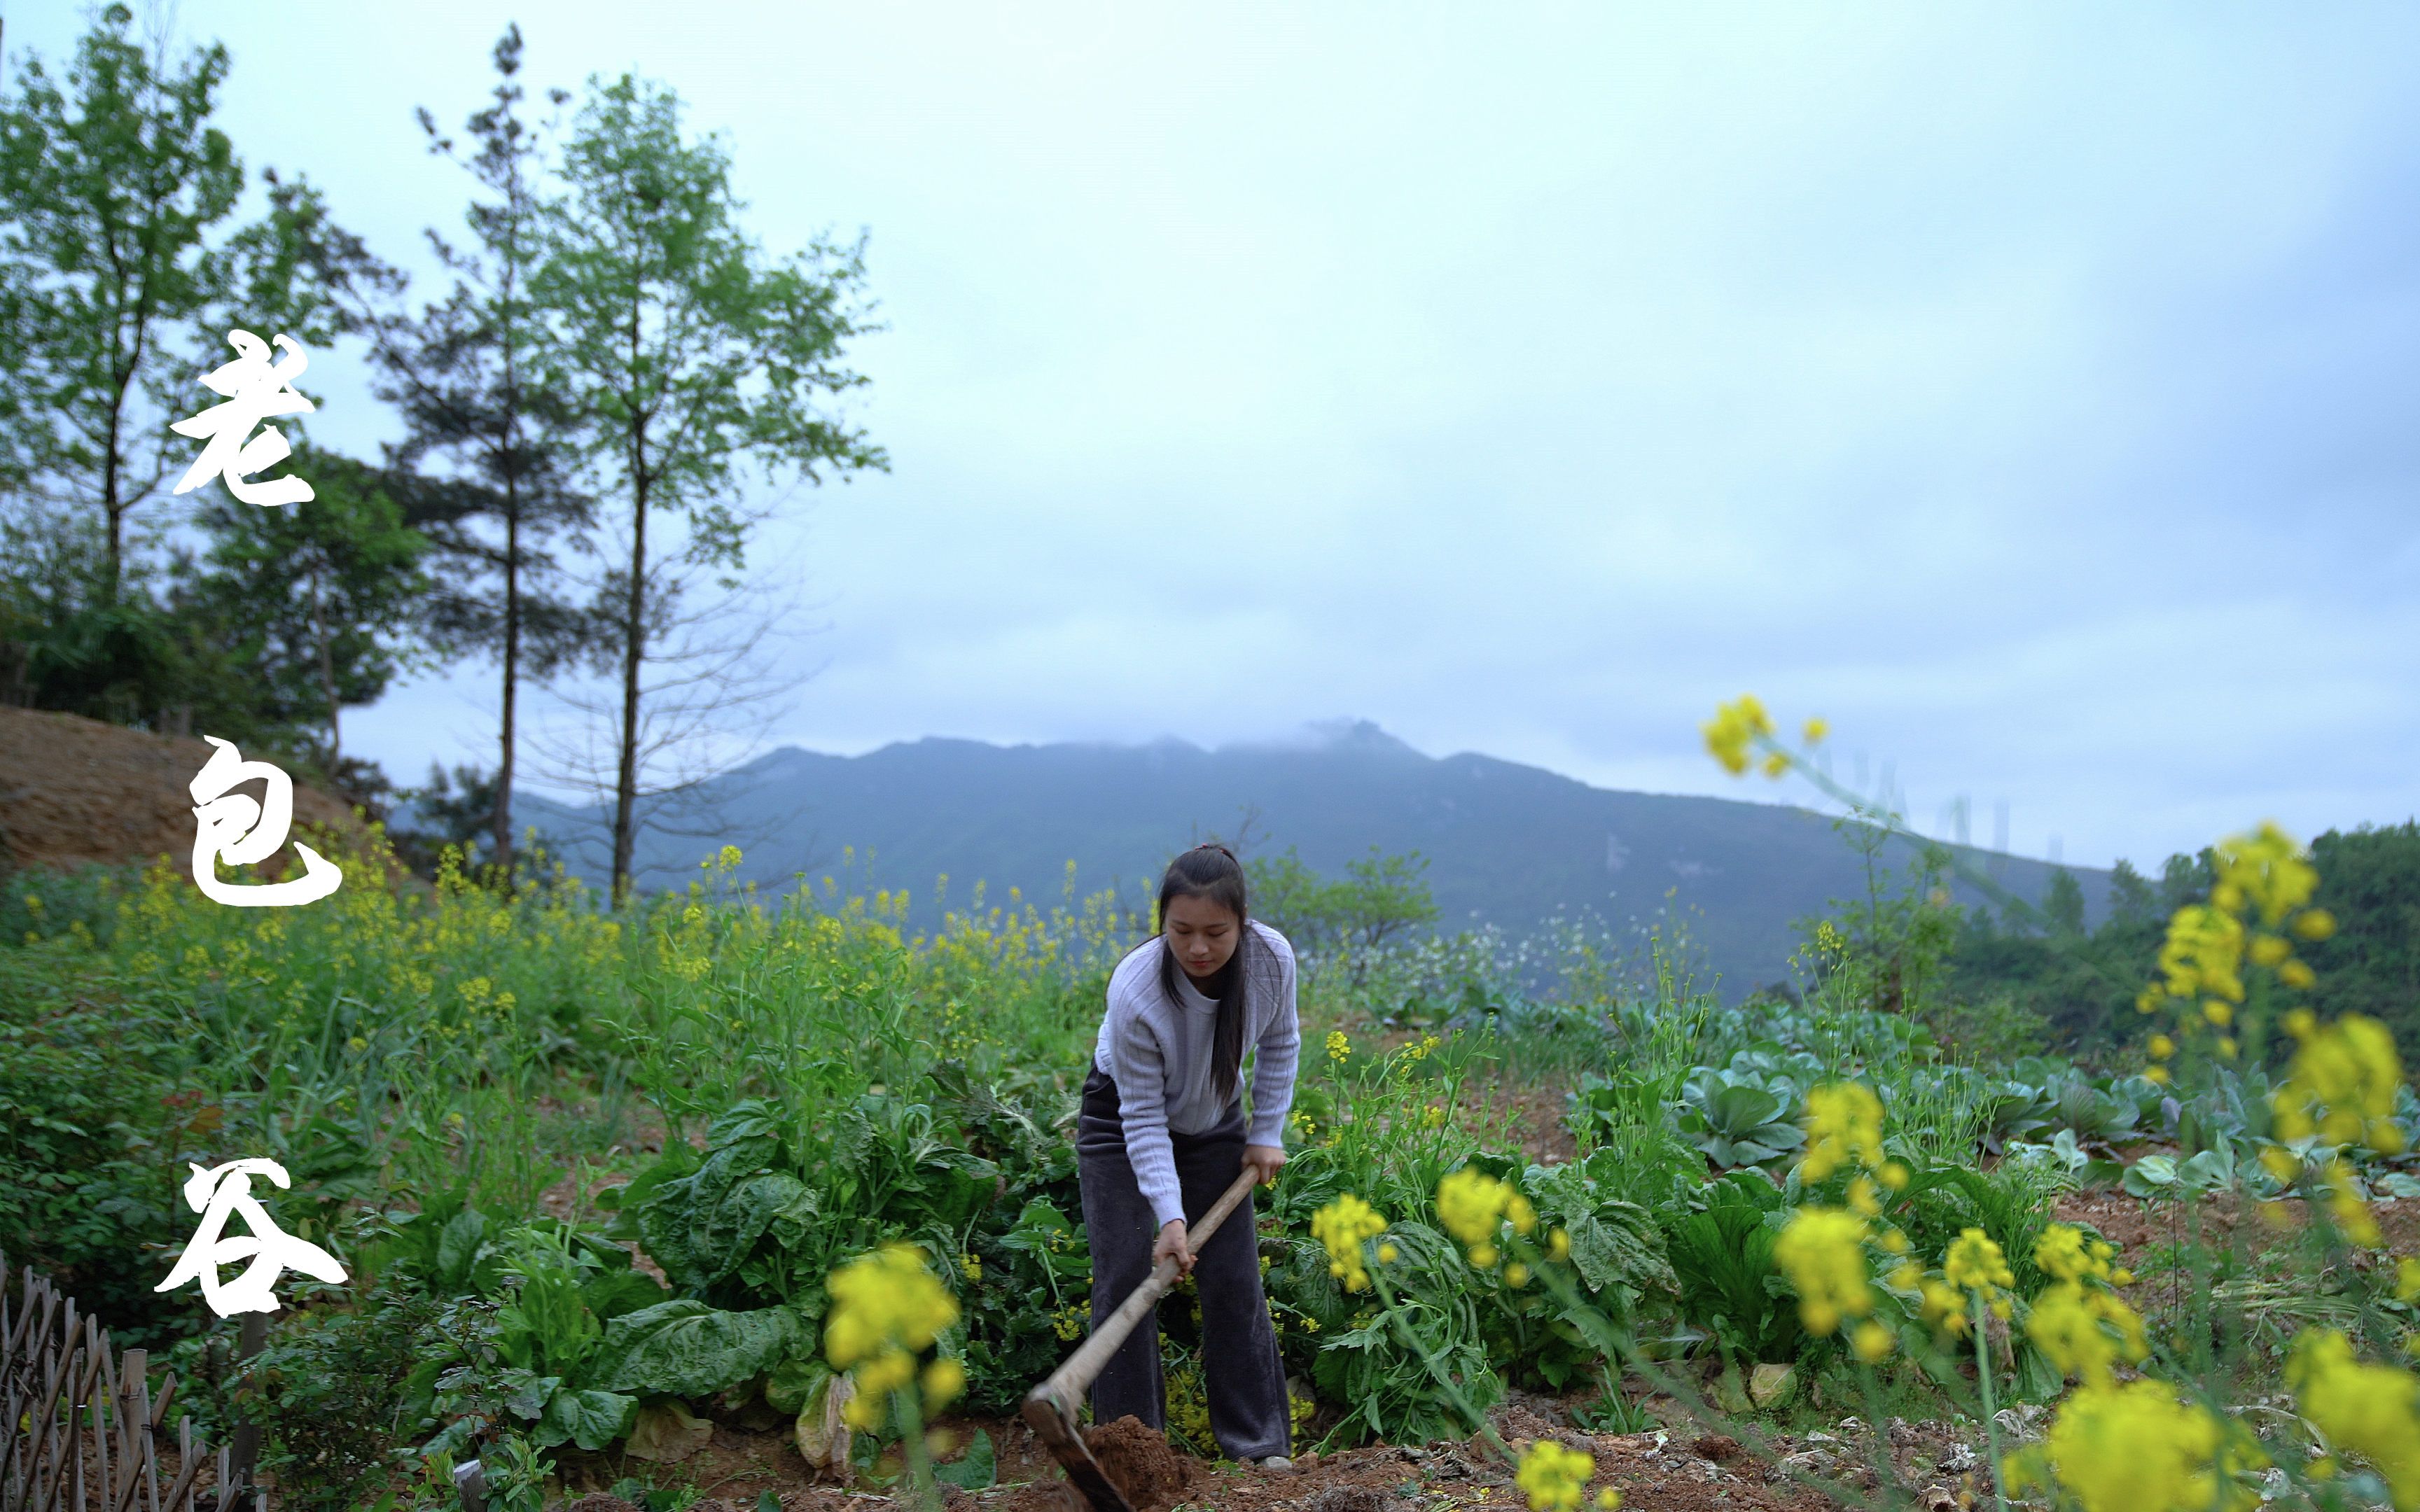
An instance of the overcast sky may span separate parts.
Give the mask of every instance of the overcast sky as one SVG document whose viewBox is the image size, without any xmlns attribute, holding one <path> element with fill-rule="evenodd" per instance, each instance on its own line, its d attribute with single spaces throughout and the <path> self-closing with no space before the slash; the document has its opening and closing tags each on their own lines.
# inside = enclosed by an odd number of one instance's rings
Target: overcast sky
<svg viewBox="0 0 2420 1512">
<path fill-rule="evenodd" d="M 629 69 L 679 91 L 691 131 L 723 133 L 751 230 L 774 254 L 865 228 L 870 288 L 891 328 L 850 353 L 871 381 L 853 407 L 892 471 L 799 493 L 767 548 L 814 625 L 787 742 L 844 754 L 933 733 L 1001 741 L 1267 738 L 1329 716 L 1363 716 L 1432 755 L 1474 749 L 1613 787 L 1775 798 L 1788 791 L 1723 776 L 1696 731 L 1719 700 L 1753 689 L 1785 720 L 1825 715 L 1841 753 L 1892 762 L 1921 828 L 1956 795 L 2011 805 L 2014 850 L 2146 863 L 2272 816 L 2298 833 L 2412 817 L 2420 787 L 2420 11 L 2408 7 L 1174 5 L 466 4 L 335 6 L 186 0 L 180 27 L 234 54 L 219 119 L 249 163 L 307 173 L 343 222 L 439 294 L 421 227 L 458 234 L 468 178 L 423 149 L 414 105 L 454 129 L 488 100 L 491 43 L 518 19 L 534 91 Z M 346 717 L 347 742 L 411 781 L 436 757 L 491 760 L 490 673 L 465 667 Z M 397 434 L 342 347 L 314 363 L 321 440 L 365 453 Z M 80 23 L 68 4 L 6 7 L 8 52 L 62 63 Z"/>
</svg>

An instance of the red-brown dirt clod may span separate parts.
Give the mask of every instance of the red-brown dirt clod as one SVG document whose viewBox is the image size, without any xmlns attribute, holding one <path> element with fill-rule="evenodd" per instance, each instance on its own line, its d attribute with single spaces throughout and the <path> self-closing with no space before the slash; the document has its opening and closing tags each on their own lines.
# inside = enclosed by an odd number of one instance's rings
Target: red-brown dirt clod
<svg viewBox="0 0 2420 1512">
<path fill-rule="evenodd" d="M 1085 1431 L 1086 1443 L 1105 1473 L 1140 1512 L 1167 1512 L 1180 1502 L 1187 1500 L 1198 1481 L 1204 1478 L 1200 1463 L 1175 1451 L 1160 1429 L 1151 1428 L 1131 1413 Z"/>
</svg>

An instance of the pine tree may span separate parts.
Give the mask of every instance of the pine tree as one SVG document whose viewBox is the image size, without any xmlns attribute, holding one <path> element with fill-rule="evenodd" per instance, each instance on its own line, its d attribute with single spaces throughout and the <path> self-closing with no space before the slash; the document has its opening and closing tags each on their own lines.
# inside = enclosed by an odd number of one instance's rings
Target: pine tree
<svg viewBox="0 0 2420 1512">
<path fill-rule="evenodd" d="M 580 658 L 594 640 L 594 622 L 561 591 L 562 573 L 547 543 L 593 523 L 593 501 L 575 486 L 565 407 L 535 381 L 531 360 L 545 315 L 529 295 L 539 241 L 539 144 L 517 113 L 523 43 L 518 25 L 508 27 L 491 54 L 498 79 L 491 104 L 465 123 L 479 150 L 462 163 L 492 198 L 470 205 L 465 216 L 477 250 L 460 251 L 431 232 L 439 255 L 458 279 L 449 298 L 387 332 L 380 349 L 380 396 L 399 406 L 407 439 L 390 453 L 406 517 L 433 545 L 433 589 L 420 609 L 433 643 L 446 652 L 492 654 L 500 674 L 498 762 L 492 775 L 467 790 L 494 795 L 485 820 L 496 865 L 509 878 L 514 856 L 512 790 L 518 769 L 520 701 L 524 678 L 546 676 Z M 453 158 L 454 147 L 425 108 L 418 115 L 432 151 Z M 421 471 L 433 456 L 454 464 L 443 477 Z"/>
</svg>

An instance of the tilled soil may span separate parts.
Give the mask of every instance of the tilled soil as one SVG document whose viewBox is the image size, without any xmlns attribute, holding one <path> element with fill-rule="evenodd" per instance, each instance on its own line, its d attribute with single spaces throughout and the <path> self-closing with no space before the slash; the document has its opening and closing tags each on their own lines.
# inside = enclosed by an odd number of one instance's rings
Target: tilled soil
<svg viewBox="0 0 2420 1512">
<path fill-rule="evenodd" d="M 1632 1512 L 1829 1512 L 1840 1504 L 1792 1479 L 1792 1473 L 1834 1480 L 1863 1492 L 1881 1484 L 1872 1458 L 1882 1453 L 1927 1512 L 1967 1512 L 1991 1495 L 1978 1432 L 1947 1425 L 1892 1420 L 1879 1438 L 1854 1417 L 1825 1430 L 1769 1436 L 1770 1464 L 1730 1435 L 1670 1428 L 1629 1435 L 1593 1434 L 1567 1425 L 1549 1398 L 1530 1398 L 1490 1414 L 1498 1433 L 1517 1451 L 1533 1439 L 1550 1438 L 1596 1458 L 1584 1505 L 1603 1488 L 1615 1488 Z M 1094 1457 L 1141 1512 L 1500 1512 L 1526 1504 L 1510 1465 L 1496 1461 L 1482 1438 L 1303 1454 L 1290 1472 L 1210 1463 L 1180 1452 L 1138 1420 L 1127 1418 L 1086 1431 Z M 834 1512 L 905 1504 L 887 1493 L 814 1483 L 783 1433 L 742 1434 L 718 1425 L 712 1446 L 678 1468 L 681 1475 L 708 1494 L 692 1512 L 753 1512 L 763 1492 L 771 1490 L 784 1512 Z M 956 1431 L 987 1431 L 995 1444 L 998 1484 L 981 1492 L 946 1491 L 953 1512 L 1090 1512 L 1046 1449 L 1016 1420 L 953 1420 Z M 556 1505 L 577 1512 L 635 1512 L 627 1503 L 591 1491 L 575 1491 Z M 2021 1438 L 2039 1422 L 2009 1416 L 2003 1430 Z"/>
<path fill-rule="evenodd" d="M 2138 1265 L 2150 1248 L 2188 1242 L 2193 1231 L 2180 1202 L 2148 1203 L 2118 1189 L 2064 1194 L 2055 1206 L 2054 1216 L 2060 1222 L 2089 1224 L 2119 1248 L 2119 1263 Z M 2239 1237 L 2256 1253 L 2288 1245 L 2299 1236 L 2307 1215 L 2300 1199 L 2286 1199 L 2265 1216 L 2257 1200 L 2236 1194 L 2215 1194 L 2196 1199 L 2202 1242 L 2223 1249 Z M 2420 1245 L 2420 1200 L 2381 1196 L 2370 1201 L 2385 1248 L 2408 1254 Z"/>
<path fill-rule="evenodd" d="M 1218 1478 L 1212 1465 L 1174 1449 L 1164 1436 L 1131 1414 L 1084 1431 L 1085 1443 L 1104 1473 L 1139 1512 L 1167 1512 L 1211 1491 Z M 1085 1500 L 1053 1468 L 1016 1490 L 1003 1504 L 1007 1512 L 1089 1512 Z"/>
</svg>

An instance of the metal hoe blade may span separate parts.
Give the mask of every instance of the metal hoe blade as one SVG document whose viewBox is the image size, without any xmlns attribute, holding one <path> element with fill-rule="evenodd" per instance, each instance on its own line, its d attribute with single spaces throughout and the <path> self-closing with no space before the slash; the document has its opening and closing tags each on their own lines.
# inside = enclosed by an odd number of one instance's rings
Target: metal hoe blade
<svg viewBox="0 0 2420 1512">
<path fill-rule="evenodd" d="M 1035 1435 L 1050 1448 L 1071 1483 L 1094 1512 L 1137 1512 L 1120 1489 L 1110 1481 L 1084 1442 L 1071 1408 L 1057 1398 L 1047 1383 L 1028 1395 L 1020 1412 Z"/>
</svg>

